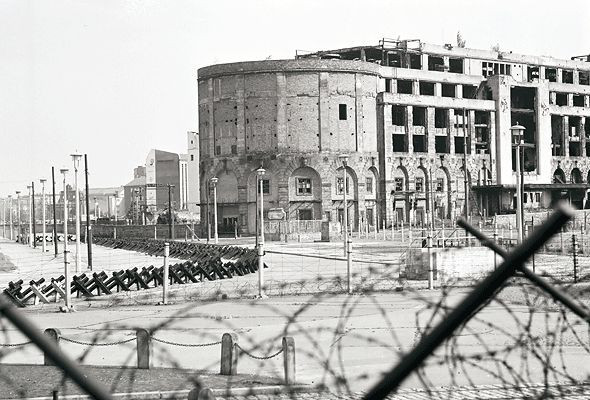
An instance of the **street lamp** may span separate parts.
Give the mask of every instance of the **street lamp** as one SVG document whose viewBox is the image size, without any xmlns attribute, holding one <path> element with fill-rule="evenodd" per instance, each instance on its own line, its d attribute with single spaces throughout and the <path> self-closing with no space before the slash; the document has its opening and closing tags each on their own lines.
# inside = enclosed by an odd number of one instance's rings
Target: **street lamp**
<svg viewBox="0 0 590 400">
<path fill-rule="evenodd" d="M 256 170 L 257 178 L 259 185 L 259 189 L 260 212 L 260 239 L 258 242 L 258 276 L 259 298 L 267 298 L 263 291 L 264 277 L 264 264 L 263 260 L 264 250 L 263 248 L 264 244 L 264 232 L 263 209 L 263 182 L 262 178 L 265 173 L 265 169 L 261 166 Z"/>
<path fill-rule="evenodd" d="M 63 168 L 59 170 L 63 177 L 63 196 L 64 210 L 63 221 L 64 249 L 64 266 L 65 288 L 65 304 L 66 310 L 70 311 L 71 305 L 70 299 L 71 293 L 70 285 L 71 285 L 69 273 L 68 252 L 68 217 L 67 194 L 66 177 L 68 169 Z"/>
<path fill-rule="evenodd" d="M 76 252 L 75 263 L 76 273 L 80 272 L 81 257 L 80 248 L 80 203 L 79 199 L 78 178 L 78 170 L 82 154 L 76 153 L 71 154 L 74 168 L 74 178 L 75 200 L 75 209 L 76 217 L 75 221 L 76 237 Z"/>
<path fill-rule="evenodd" d="M 522 202 L 523 198 L 521 181 L 522 177 L 522 169 L 520 161 L 520 149 L 523 144 L 523 137 L 525 128 L 518 123 L 510 128 L 512 136 L 512 147 L 516 149 L 516 187 L 517 205 L 516 216 L 518 235 L 518 241 L 520 244 L 523 240 L 523 217 L 522 210 L 523 206 Z"/>
<path fill-rule="evenodd" d="M 28 243 L 29 247 L 32 247 L 33 240 L 32 235 L 32 202 L 31 191 L 32 187 L 33 186 L 29 185 L 27 186 L 28 192 L 28 198 L 29 208 L 28 212 L 29 220 Z"/>
<path fill-rule="evenodd" d="M 17 234 L 17 242 L 22 243 L 21 238 L 21 218 L 20 199 L 20 191 L 16 191 L 17 199 L 17 227 L 18 225 Z"/>
<path fill-rule="evenodd" d="M 344 244 L 344 255 L 347 256 L 348 236 L 348 225 L 347 194 L 347 164 L 349 157 L 347 154 L 342 154 L 337 157 L 342 162 L 343 168 L 343 187 L 342 185 L 343 191 L 343 228 L 344 234 L 343 238 Z"/>
<path fill-rule="evenodd" d="M 264 245 L 264 231 L 263 208 L 263 177 L 265 173 L 265 170 L 261 165 L 256 171 L 258 179 L 259 185 L 259 190 L 260 212 L 260 244 Z"/>
<path fill-rule="evenodd" d="M 213 208 L 214 220 L 214 243 L 218 245 L 218 233 L 217 200 L 217 192 L 216 188 L 218 180 L 218 178 L 216 177 L 212 177 L 210 181 L 213 188 L 213 198 L 214 204 Z"/>
<path fill-rule="evenodd" d="M 42 250 L 44 254 L 46 251 L 46 204 L 45 189 L 45 185 L 46 179 L 40 179 L 40 183 L 42 184 L 42 236 L 43 234 L 42 241 Z"/>
</svg>

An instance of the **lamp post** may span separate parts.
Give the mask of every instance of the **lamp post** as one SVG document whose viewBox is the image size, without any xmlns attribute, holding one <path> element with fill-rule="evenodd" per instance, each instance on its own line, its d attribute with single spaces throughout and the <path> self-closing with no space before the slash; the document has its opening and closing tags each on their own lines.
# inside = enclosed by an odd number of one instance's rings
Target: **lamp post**
<svg viewBox="0 0 590 400">
<path fill-rule="evenodd" d="M 29 208 L 28 213 L 29 220 L 28 241 L 28 247 L 32 247 L 33 240 L 32 235 L 32 202 L 31 191 L 32 187 L 33 186 L 29 185 L 27 186 L 28 192 L 28 203 Z"/>
<path fill-rule="evenodd" d="M 75 219 L 76 240 L 76 244 L 75 267 L 76 273 L 80 272 L 81 257 L 80 246 L 80 205 L 78 183 L 78 170 L 82 154 L 76 153 L 71 154 L 74 168 L 74 179 L 75 201 L 76 202 L 75 207 L 76 218 Z"/>
<path fill-rule="evenodd" d="M 59 170 L 63 177 L 63 201 L 64 207 L 63 224 L 64 246 L 64 266 L 65 288 L 65 308 L 69 311 L 71 307 L 71 291 L 70 287 L 71 285 L 69 272 L 68 251 L 68 229 L 67 225 L 68 221 L 67 190 L 66 181 L 66 177 L 68 169 L 63 168 Z"/>
<path fill-rule="evenodd" d="M 520 149 L 523 144 L 522 138 L 525 130 L 525 128 L 518 123 L 510 128 L 512 135 L 513 142 L 512 146 L 516 149 L 516 189 L 517 203 L 516 218 L 518 235 L 517 238 L 520 244 L 523 240 L 523 218 L 522 210 L 523 206 L 522 202 L 523 198 L 521 179 L 522 178 L 521 174 Z"/>
<path fill-rule="evenodd" d="M 17 242 L 22 243 L 21 238 L 21 218 L 20 199 L 20 191 L 16 191 L 17 199 Z"/>
<path fill-rule="evenodd" d="M 40 179 L 40 183 L 42 184 L 42 250 L 44 254 L 46 251 L 46 204 L 45 189 L 45 185 L 46 179 Z"/>
<path fill-rule="evenodd" d="M 343 192 L 343 224 L 344 240 L 343 238 L 344 244 L 344 255 L 347 256 L 348 236 L 348 215 L 347 204 L 347 173 L 346 168 L 347 170 L 347 164 L 349 156 L 346 154 L 342 154 L 337 157 L 342 162 L 343 168 L 343 186 L 342 184 Z"/>
<path fill-rule="evenodd" d="M 12 195 L 8 195 L 9 207 L 9 238 L 12 242 L 13 238 L 13 216 L 12 199 Z"/>
<path fill-rule="evenodd" d="M 260 239 L 258 242 L 258 274 L 259 298 L 267 298 L 263 290 L 264 280 L 264 260 L 263 262 L 264 250 L 263 248 L 264 244 L 264 231 L 263 208 L 263 183 L 262 178 L 265 173 L 265 169 L 261 166 L 256 170 L 257 178 L 257 183 L 259 182 L 259 185 L 257 184 L 257 192 L 259 189 L 260 213 L 259 219 L 260 221 Z"/>
<path fill-rule="evenodd" d="M 214 225 L 214 243 L 218 245 L 218 226 L 217 205 L 217 192 L 216 188 L 218 180 L 218 178 L 216 177 L 212 177 L 210 181 L 213 188 L 213 203 Z"/>
</svg>

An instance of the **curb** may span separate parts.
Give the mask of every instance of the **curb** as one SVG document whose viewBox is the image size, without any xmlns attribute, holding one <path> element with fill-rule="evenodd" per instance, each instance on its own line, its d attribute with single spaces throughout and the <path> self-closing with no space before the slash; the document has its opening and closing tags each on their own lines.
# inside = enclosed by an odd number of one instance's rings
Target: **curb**
<svg viewBox="0 0 590 400">
<path fill-rule="evenodd" d="M 312 386 L 301 384 L 287 386 L 279 385 L 274 385 L 255 387 L 241 387 L 222 389 L 211 389 L 216 396 L 237 396 L 260 395 L 287 393 L 304 393 L 319 392 L 323 389 Z M 169 399 L 188 399 L 188 395 L 191 390 L 179 390 L 175 391 L 159 391 L 143 392 L 121 393 L 113 393 L 111 398 L 121 400 L 129 400 L 133 399 L 144 400 Z M 59 399 L 68 400 L 93 400 L 91 396 L 84 394 L 59 396 Z M 53 400 L 53 397 L 27 397 L 22 400 Z"/>
</svg>

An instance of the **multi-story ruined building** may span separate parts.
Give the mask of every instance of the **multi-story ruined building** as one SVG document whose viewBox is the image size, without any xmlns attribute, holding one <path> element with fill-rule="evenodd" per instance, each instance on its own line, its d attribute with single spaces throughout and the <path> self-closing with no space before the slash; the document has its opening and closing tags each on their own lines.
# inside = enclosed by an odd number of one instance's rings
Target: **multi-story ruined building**
<svg viewBox="0 0 590 400">
<path fill-rule="evenodd" d="M 266 170 L 264 186 L 266 208 L 284 208 L 289 219 L 340 219 L 342 214 L 342 164 L 338 159 L 339 154 L 348 153 L 349 217 L 356 227 L 360 221 L 375 222 L 414 219 L 418 222 L 426 217 L 453 218 L 464 213 L 467 196 L 470 213 L 481 215 L 508 212 L 514 208 L 516 172 L 510 127 L 518 123 L 525 127 L 523 152 L 524 202 L 526 208 L 546 208 L 564 197 L 579 207 L 584 207 L 590 174 L 590 103 L 590 58 L 586 56 L 564 60 L 502 52 L 433 45 L 414 40 L 384 40 L 377 46 L 365 46 L 297 55 L 294 60 L 244 62 L 209 66 L 199 70 L 199 121 L 201 168 L 201 205 L 206 202 L 206 184 L 213 175 L 219 177 L 218 192 L 220 220 L 238 221 L 242 228 L 254 231 L 255 171 L 261 164 Z"/>
</svg>

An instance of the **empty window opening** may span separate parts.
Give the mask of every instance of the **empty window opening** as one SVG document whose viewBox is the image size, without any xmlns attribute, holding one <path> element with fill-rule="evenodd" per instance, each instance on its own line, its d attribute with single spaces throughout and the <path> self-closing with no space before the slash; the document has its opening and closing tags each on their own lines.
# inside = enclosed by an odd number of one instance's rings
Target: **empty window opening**
<svg viewBox="0 0 590 400">
<path fill-rule="evenodd" d="M 475 124 L 474 122 L 475 130 L 475 150 L 477 154 L 489 154 L 489 112 L 483 111 L 475 111 Z"/>
<path fill-rule="evenodd" d="M 463 98 L 471 99 L 475 99 L 477 95 L 477 87 L 473 85 L 463 85 Z"/>
<path fill-rule="evenodd" d="M 312 217 L 313 213 L 312 214 L 312 209 L 298 209 L 298 215 L 297 213 L 298 219 L 299 220 L 307 220 L 309 221 L 313 219 Z"/>
<path fill-rule="evenodd" d="M 573 71 L 564 69 L 563 71 L 562 69 L 562 83 L 574 84 L 573 83 Z"/>
<path fill-rule="evenodd" d="M 563 145 L 564 141 L 563 128 L 563 118 L 558 115 L 551 115 L 551 131 L 552 133 L 551 138 L 552 156 L 564 156 L 564 149 Z"/>
<path fill-rule="evenodd" d="M 398 79 L 397 84 L 398 93 L 403 94 L 412 94 L 412 81 L 408 80 L 399 80 Z"/>
<path fill-rule="evenodd" d="M 550 81 L 551 82 L 557 82 L 557 70 L 554 68 L 546 68 L 545 71 L 545 79 Z"/>
<path fill-rule="evenodd" d="M 525 129 L 524 134 L 522 138 L 523 142 L 529 146 L 522 149 L 522 153 L 521 162 L 525 171 L 530 172 L 537 170 L 537 153 L 536 124 L 534 112 L 526 111 L 513 111 L 511 113 L 511 125 L 521 124 Z M 516 155 L 513 151 L 513 164 L 515 167 L 515 159 Z"/>
<path fill-rule="evenodd" d="M 429 55 L 428 58 L 428 70 L 435 71 L 444 71 L 444 61 L 442 57 L 440 57 Z"/>
<path fill-rule="evenodd" d="M 416 177 L 415 184 L 416 192 L 423 192 L 425 191 L 424 178 L 425 177 Z"/>
<path fill-rule="evenodd" d="M 414 152 L 425 153 L 427 152 L 427 146 L 426 135 L 420 135 L 414 134 L 412 139 Z"/>
<path fill-rule="evenodd" d="M 590 71 L 579 71 L 579 84 L 582 85 L 590 85 Z"/>
<path fill-rule="evenodd" d="M 366 177 L 365 184 L 365 188 L 367 193 L 373 193 L 373 178 L 371 177 Z"/>
<path fill-rule="evenodd" d="M 454 110 L 454 128 L 458 130 L 461 130 L 464 126 L 467 127 L 468 121 L 468 115 L 469 111 L 465 109 L 465 118 L 463 115 L 463 109 L 458 109 Z M 458 134 L 463 134 L 458 132 Z"/>
<path fill-rule="evenodd" d="M 580 137 L 582 132 L 581 131 L 580 127 L 581 121 L 581 117 L 571 116 L 569 118 L 569 134 L 570 140 L 579 140 Z"/>
<path fill-rule="evenodd" d="M 312 182 L 311 178 L 297 178 L 297 195 L 311 195 L 312 193 Z"/>
<path fill-rule="evenodd" d="M 231 153 L 233 154 L 237 154 L 237 145 L 232 145 L 231 148 Z"/>
<path fill-rule="evenodd" d="M 455 154 L 463 154 L 464 150 L 464 138 L 461 136 L 455 136 L 454 139 L 455 150 Z"/>
<path fill-rule="evenodd" d="M 389 79 L 385 79 L 385 92 L 391 93 L 391 81 L 393 80 Z"/>
<path fill-rule="evenodd" d="M 216 155 L 220 155 L 221 153 L 221 146 L 216 146 L 215 149 L 215 153 Z"/>
<path fill-rule="evenodd" d="M 568 97 L 567 93 L 556 93 L 556 104 L 560 106 L 567 106 L 568 104 Z"/>
<path fill-rule="evenodd" d="M 521 87 L 512 87 L 511 90 L 511 109 L 520 109 L 533 110 L 535 105 L 535 88 Z"/>
<path fill-rule="evenodd" d="M 262 188 L 263 194 L 270 194 L 270 180 L 268 179 L 262 179 Z"/>
<path fill-rule="evenodd" d="M 393 147 L 392 151 L 395 152 L 407 152 L 406 141 L 406 135 L 400 134 L 393 134 L 392 143 L 393 141 Z"/>
<path fill-rule="evenodd" d="M 456 86 L 453 84 L 442 84 L 442 97 L 455 97 L 456 95 Z"/>
<path fill-rule="evenodd" d="M 393 67 L 398 67 L 396 68 L 402 67 L 402 56 L 400 53 L 391 51 L 387 53 L 387 65 Z"/>
<path fill-rule="evenodd" d="M 569 155 L 572 156 L 581 156 L 582 154 L 582 149 L 581 142 L 577 141 L 570 141 L 569 144 Z"/>
<path fill-rule="evenodd" d="M 392 125 L 401 126 L 405 126 L 405 106 L 392 105 Z"/>
<path fill-rule="evenodd" d="M 464 66 L 464 59 L 460 58 L 450 58 L 449 61 L 449 72 L 456 73 L 460 73 L 462 74 L 464 69 L 463 64 Z"/>
<path fill-rule="evenodd" d="M 347 120 L 347 105 L 345 104 L 339 104 L 339 120 Z"/>
<path fill-rule="evenodd" d="M 436 108 L 435 111 L 435 128 L 447 128 L 448 126 L 447 115 L 448 117 L 448 110 L 446 109 L 442 109 Z"/>
<path fill-rule="evenodd" d="M 419 84 L 420 95 L 425 95 L 434 96 L 435 90 L 435 84 L 431 82 L 426 82 L 420 81 Z"/>
<path fill-rule="evenodd" d="M 573 98 L 573 106 L 578 107 L 584 107 L 584 95 L 574 95 Z"/>
<path fill-rule="evenodd" d="M 528 82 L 532 82 L 536 80 L 538 81 L 540 78 L 539 71 L 539 67 L 537 66 L 528 66 L 527 69 L 527 80 Z"/>
<path fill-rule="evenodd" d="M 415 107 L 417 106 L 413 107 L 413 126 L 421 126 L 425 127 L 426 125 L 426 108 L 422 107 Z"/>
<path fill-rule="evenodd" d="M 447 136 L 435 136 L 435 152 L 438 153 L 449 153 L 448 138 Z"/>
<path fill-rule="evenodd" d="M 410 54 L 409 57 L 410 66 L 408 66 L 412 69 L 422 69 L 422 59 L 420 54 Z"/>
</svg>

